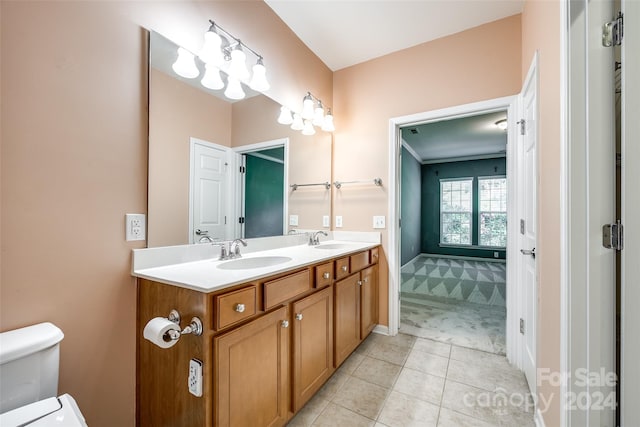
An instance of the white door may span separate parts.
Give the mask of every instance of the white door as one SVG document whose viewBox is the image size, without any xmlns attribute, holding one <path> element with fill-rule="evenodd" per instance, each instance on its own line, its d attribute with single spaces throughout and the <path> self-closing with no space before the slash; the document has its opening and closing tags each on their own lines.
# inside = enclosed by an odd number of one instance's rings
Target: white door
<svg viewBox="0 0 640 427">
<path fill-rule="evenodd" d="M 640 182 L 640 166 L 635 163 L 640 161 L 640 54 L 640 2 L 633 0 L 622 1 L 624 17 L 624 36 L 622 45 L 622 134 L 622 222 L 625 228 L 624 233 L 626 237 L 621 255 L 622 316 L 621 347 L 621 427 L 640 426 L 640 406 L 638 402 L 638 393 L 640 381 L 640 334 L 638 330 L 640 323 L 640 311 L 637 306 L 640 301 L 640 284 L 638 280 L 640 276 L 640 231 L 640 192 L 637 187 Z"/>
<path fill-rule="evenodd" d="M 520 317 L 519 322 L 521 336 L 523 361 L 522 366 L 532 394 L 536 394 L 536 345 L 537 333 L 536 329 L 537 291 L 536 257 L 537 201 L 537 98 L 537 54 L 528 73 L 521 95 L 522 114 L 520 126 L 521 131 L 518 139 L 520 164 L 518 180 L 519 194 L 520 225 L 519 252 L 520 260 L 518 260 L 519 272 Z"/>
<path fill-rule="evenodd" d="M 227 223 L 230 219 L 228 198 L 229 192 L 229 165 L 228 150 L 224 147 L 198 140 L 192 138 L 191 175 L 191 191 L 190 212 L 191 216 L 190 243 L 196 243 L 205 236 L 213 240 L 223 240 L 227 238 Z"/>
</svg>

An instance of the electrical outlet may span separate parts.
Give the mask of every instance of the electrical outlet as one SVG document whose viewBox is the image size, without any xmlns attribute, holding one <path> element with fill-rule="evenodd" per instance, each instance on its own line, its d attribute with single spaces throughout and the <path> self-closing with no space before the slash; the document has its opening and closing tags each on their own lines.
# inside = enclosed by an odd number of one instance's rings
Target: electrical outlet
<svg viewBox="0 0 640 427">
<path fill-rule="evenodd" d="M 146 222 L 144 214 L 125 214 L 125 237 L 126 241 L 144 241 L 146 238 Z"/>
<path fill-rule="evenodd" d="M 202 368 L 202 362 L 197 359 L 191 359 L 189 364 L 188 387 L 190 393 L 197 397 L 202 397 L 202 382 L 203 377 Z"/>
<path fill-rule="evenodd" d="M 342 220 L 342 216 L 336 216 L 335 219 L 335 227 L 340 228 L 343 226 Z"/>
<path fill-rule="evenodd" d="M 323 227 L 330 227 L 330 217 L 328 215 L 324 215 L 322 219 L 322 223 Z"/>
<path fill-rule="evenodd" d="M 493 255 L 494 253 L 494 258 L 499 258 L 499 252 L 494 252 Z"/>
<path fill-rule="evenodd" d="M 376 229 L 384 229 L 385 227 L 385 216 L 373 216 L 373 228 Z"/>
<path fill-rule="evenodd" d="M 289 225 L 292 226 L 298 226 L 298 215 L 290 215 L 289 218 Z"/>
</svg>

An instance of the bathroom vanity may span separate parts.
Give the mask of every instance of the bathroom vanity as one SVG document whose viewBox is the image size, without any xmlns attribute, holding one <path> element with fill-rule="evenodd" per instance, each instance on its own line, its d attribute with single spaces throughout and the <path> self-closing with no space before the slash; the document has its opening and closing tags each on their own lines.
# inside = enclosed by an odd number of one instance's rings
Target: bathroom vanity
<svg viewBox="0 0 640 427">
<path fill-rule="evenodd" d="M 339 242 L 317 246 L 301 245 L 247 254 L 234 266 L 231 261 L 206 260 L 134 271 L 137 280 L 137 425 L 144 426 L 283 426 L 321 387 L 348 356 L 374 328 L 378 319 L 378 275 L 379 243 Z M 172 309 L 180 314 L 183 329 L 194 316 L 203 321 L 202 335 L 183 334 L 174 346 L 164 349 L 143 338 L 144 325 L 153 317 L 168 316 Z M 202 364 L 202 396 L 197 396 L 190 392 L 189 381 L 191 359 Z M 253 267 L 277 258 L 278 266 Z"/>
</svg>

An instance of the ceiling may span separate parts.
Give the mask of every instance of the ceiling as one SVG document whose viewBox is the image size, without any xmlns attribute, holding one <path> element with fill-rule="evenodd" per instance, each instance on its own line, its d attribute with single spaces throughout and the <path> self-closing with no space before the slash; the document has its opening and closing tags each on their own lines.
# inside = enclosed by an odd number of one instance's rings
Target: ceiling
<svg viewBox="0 0 640 427">
<path fill-rule="evenodd" d="M 474 156 L 506 156 L 507 132 L 498 128 L 494 123 L 502 119 L 506 119 L 507 115 L 506 111 L 501 111 L 461 118 L 446 120 L 419 125 L 414 125 L 402 128 L 402 138 L 420 158 L 421 162 L 432 162 Z"/>
<path fill-rule="evenodd" d="M 268 5 L 317 56 L 333 71 L 348 67 L 378 57 L 522 12 L 524 0 L 320 0 L 264 0 Z"/>
</svg>

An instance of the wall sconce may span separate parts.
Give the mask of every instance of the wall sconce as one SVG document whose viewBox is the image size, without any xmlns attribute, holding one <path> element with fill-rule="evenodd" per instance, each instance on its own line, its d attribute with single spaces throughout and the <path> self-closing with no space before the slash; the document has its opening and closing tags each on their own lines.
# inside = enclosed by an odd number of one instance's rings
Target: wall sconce
<svg viewBox="0 0 640 427">
<path fill-rule="evenodd" d="M 330 132 L 335 131 L 332 112 L 328 107 L 326 114 L 322 101 L 309 92 L 303 98 L 303 104 L 301 113 L 292 112 L 289 108 L 282 106 L 277 120 L 279 124 L 290 125 L 293 130 L 302 130 L 303 135 L 311 135 L 315 134 L 314 126 L 320 127 L 323 131 Z"/>
<path fill-rule="evenodd" d="M 205 65 L 205 73 L 201 80 L 203 86 L 213 90 L 219 90 L 224 88 L 225 84 L 220 75 L 221 70 L 227 72 L 227 87 L 224 93 L 229 99 L 242 99 L 246 96 L 240 83 L 250 78 L 249 87 L 254 90 L 260 92 L 267 91 L 270 87 L 266 77 L 266 70 L 262 56 L 225 30 L 210 20 L 210 26 L 204 35 L 204 43 L 198 57 Z M 178 58 L 172 67 L 177 74 L 186 78 L 197 78 L 201 73 L 195 63 L 195 55 L 184 48 L 178 48 Z M 256 62 L 252 69 L 252 75 L 248 69 L 246 63 L 247 58 L 245 49 L 253 54 L 256 58 Z"/>
</svg>

